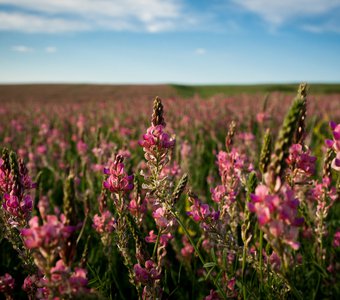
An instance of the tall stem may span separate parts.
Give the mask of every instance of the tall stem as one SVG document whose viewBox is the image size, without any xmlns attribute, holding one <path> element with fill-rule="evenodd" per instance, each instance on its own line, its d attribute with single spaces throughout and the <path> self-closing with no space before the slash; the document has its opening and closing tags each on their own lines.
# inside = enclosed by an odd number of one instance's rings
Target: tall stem
<svg viewBox="0 0 340 300">
<path fill-rule="evenodd" d="M 186 235 L 189 241 L 190 242 L 204 267 L 205 263 L 204 259 L 202 255 L 194 242 L 191 237 L 188 231 L 183 223 L 175 211 L 172 211 L 173 214 L 179 224 L 182 228 Z M 221 287 L 217 281 L 215 281 L 211 274 L 211 272 L 208 272 L 209 278 L 212 280 L 223 299 L 227 299 L 227 298 Z"/>
</svg>

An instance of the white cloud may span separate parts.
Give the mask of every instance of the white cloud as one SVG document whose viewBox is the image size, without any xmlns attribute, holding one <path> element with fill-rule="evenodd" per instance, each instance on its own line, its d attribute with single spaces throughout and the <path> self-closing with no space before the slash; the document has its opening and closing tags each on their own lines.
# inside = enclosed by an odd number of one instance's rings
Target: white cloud
<svg viewBox="0 0 340 300">
<path fill-rule="evenodd" d="M 185 23 L 185 21 L 182 4 L 182 0 L 99 0 L 95 1 L 91 0 L 0 0 L 0 5 L 7 5 L 12 7 L 12 11 L 0 11 L 0 30 L 11 30 L 29 32 L 50 32 L 81 31 L 95 29 L 99 28 L 113 30 L 127 30 L 156 32 L 174 29 L 180 24 L 179 20 Z"/>
<path fill-rule="evenodd" d="M 317 24 L 306 24 L 300 27 L 303 29 L 303 30 L 314 33 L 320 34 L 325 32 L 329 32 L 340 33 L 340 25 L 330 22 L 322 24 L 315 25 Z"/>
<path fill-rule="evenodd" d="M 77 31 L 81 31 L 91 29 L 85 22 L 80 22 L 62 19 L 63 18 L 49 18 L 30 14 L 22 13 L 14 13 L 0 12 L 0 30 L 6 30 L 26 32 L 45 32 L 49 33 L 58 32 Z"/>
<path fill-rule="evenodd" d="M 12 51 L 24 53 L 33 52 L 34 50 L 33 48 L 22 45 L 16 45 L 11 48 L 12 50 Z"/>
<path fill-rule="evenodd" d="M 53 46 L 47 46 L 49 47 L 45 47 L 45 52 L 49 53 L 53 53 L 57 52 L 57 48 Z"/>
<path fill-rule="evenodd" d="M 275 25 L 280 25 L 286 21 L 291 19 L 309 16 L 313 16 L 322 15 L 331 11 L 336 8 L 340 8 L 340 0 L 272 0 L 231 0 L 239 6 L 259 15 L 265 20 Z"/>
<path fill-rule="evenodd" d="M 202 48 L 198 48 L 195 50 L 195 54 L 198 55 L 202 55 L 206 54 L 206 49 Z"/>
</svg>

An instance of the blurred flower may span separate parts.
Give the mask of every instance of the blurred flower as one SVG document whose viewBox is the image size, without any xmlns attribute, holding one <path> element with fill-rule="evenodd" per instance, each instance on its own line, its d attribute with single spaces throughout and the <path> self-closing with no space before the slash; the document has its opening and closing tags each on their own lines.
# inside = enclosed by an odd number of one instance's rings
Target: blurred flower
<svg viewBox="0 0 340 300">
<path fill-rule="evenodd" d="M 15 281 L 13 277 L 10 274 L 6 273 L 4 274 L 6 275 L 0 276 L 0 292 L 4 293 L 5 294 L 10 294 L 14 289 L 15 285 Z"/>
</svg>

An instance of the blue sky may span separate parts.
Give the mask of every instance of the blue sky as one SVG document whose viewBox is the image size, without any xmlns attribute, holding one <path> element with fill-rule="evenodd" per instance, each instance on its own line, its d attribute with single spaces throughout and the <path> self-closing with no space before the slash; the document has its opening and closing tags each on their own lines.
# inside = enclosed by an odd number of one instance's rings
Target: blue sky
<svg viewBox="0 0 340 300">
<path fill-rule="evenodd" d="M 101 83 L 259 83 L 284 82 L 340 82 L 340 0 L 175 0 L 0 0 L 0 83 L 32 82 Z"/>
</svg>

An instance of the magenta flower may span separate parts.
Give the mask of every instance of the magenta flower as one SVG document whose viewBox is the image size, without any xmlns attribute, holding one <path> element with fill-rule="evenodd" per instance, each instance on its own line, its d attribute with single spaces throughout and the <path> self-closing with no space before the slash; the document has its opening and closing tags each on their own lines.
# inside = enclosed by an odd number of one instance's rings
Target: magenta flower
<svg viewBox="0 0 340 300">
<path fill-rule="evenodd" d="M 133 180 L 134 176 L 132 175 L 128 176 L 126 172 L 125 171 L 125 167 L 121 156 L 117 156 L 115 161 L 112 164 L 109 169 L 105 168 L 103 173 L 110 176 L 103 182 L 104 189 L 105 188 L 111 191 L 112 193 L 127 192 L 133 189 L 134 185 L 133 184 Z"/>
<path fill-rule="evenodd" d="M 214 221 L 217 221 L 219 217 L 219 211 L 216 211 L 211 207 L 207 204 L 201 203 L 199 199 L 197 198 L 192 198 L 192 202 L 193 204 L 190 208 L 190 210 L 186 213 L 196 222 L 202 222 L 202 226 L 205 227 L 206 223 L 210 223 Z"/>
<path fill-rule="evenodd" d="M 155 262 L 151 260 L 147 260 L 145 263 L 145 267 L 144 268 L 139 265 L 141 264 L 138 264 L 134 265 L 135 278 L 136 282 L 138 282 L 144 285 L 146 285 L 149 283 L 161 278 L 161 273 L 157 270 L 157 266 Z"/>
<path fill-rule="evenodd" d="M 149 235 L 145 237 L 146 242 L 149 243 L 156 243 L 157 237 L 157 236 L 154 232 L 154 230 L 151 230 L 149 233 Z"/>
<path fill-rule="evenodd" d="M 139 145 L 143 147 L 144 151 L 148 153 L 154 153 L 156 150 L 169 149 L 173 147 L 175 143 L 175 140 L 170 138 L 168 134 L 164 132 L 164 126 L 162 125 L 158 125 L 156 126 L 152 126 L 147 129 L 147 133 L 143 135 L 143 140 L 139 141 Z"/>
<path fill-rule="evenodd" d="M 7 294 L 11 293 L 13 290 L 15 286 L 15 281 L 13 277 L 10 274 L 6 273 L 5 275 L 1 276 L 0 277 L 0 292 Z"/>
<path fill-rule="evenodd" d="M 217 291 L 211 290 L 210 291 L 209 295 L 204 298 L 204 300 L 219 300 L 221 299 Z"/>
<path fill-rule="evenodd" d="M 287 164 L 293 168 L 293 169 L 297 169 L 301 172 L 304 172 L 306 175 L 311 176 L 315 173 L 315 167 L 316 157 L 310 155 L 310 150 L 304 151 L 302 145 L 300 144 L 294 144 L 290 147 L 289 151 L 289 155 L 287 159 Z"/>
<path fill-rule="evenodd" d="M 21 201 L 20 200 L 16 195 L 6 194 L 4 194 L 4 199 L 3 206 L 4 210 L 8 212 L 11 216 L 16 217 L 21 217 L 21 216 L 25 219 L 26 219 L 30 216 L 32 209 L 32 200 L 30 196 L 31 195 L 25 195 Z"/>
</svg>

